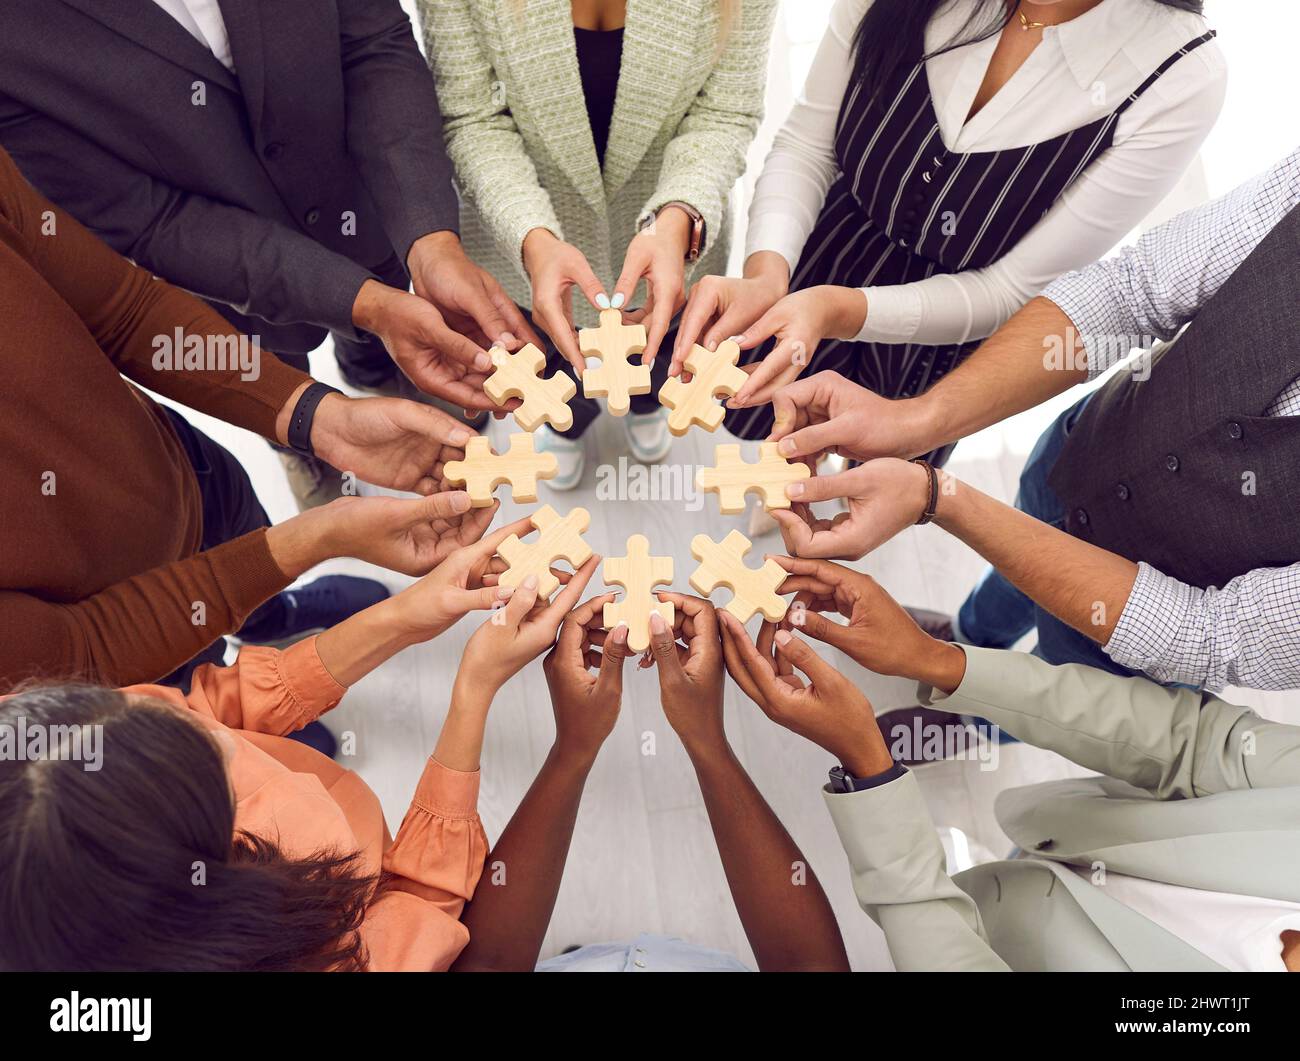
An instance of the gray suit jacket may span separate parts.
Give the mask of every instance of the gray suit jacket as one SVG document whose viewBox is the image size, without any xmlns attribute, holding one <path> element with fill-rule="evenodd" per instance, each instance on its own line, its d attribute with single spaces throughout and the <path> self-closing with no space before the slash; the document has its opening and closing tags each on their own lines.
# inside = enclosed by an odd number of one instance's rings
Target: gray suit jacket
<svg viewBox="0 0 1300 1061">
<path fill-rule="evenodd" d="M 352 336 L 351 309 L 358 287 L 373 274 L 405 285 L 404 261 L 411 242 L 428 232 L 456 228 L 458 208 L 443 140 L 435 89 L 399 0 L 220 0 L 235 63 L 235 75 L 152 0 L 0 0 L 0 142 L 35 186 L 119 251 L 159 275 L 212 301 L 238 328 L 261 335 L 269 349 L 301 353 L 319 344 L 327 328 Z"/>
<path fill-rule="evenodd" d="M 985 864 L 948 878 L 943 854 L 914 775 L 859 793 L 825 795 L 853 871 L 856 894 L 864 908 L 882 927 L 899 970 L 1221 970 L 1218 964 L 1067 867 L 1103 865 L 1107 871 L 1193 888 L 1300 902 L 1300 727 L 1271 722 L 1209 694 L 1169 688 L 1076 665 L 1055 667 L 1027 654 L 966 647 L 967 669 L 962 685 L 950 698 L 923 687 L 922 701 L 943 710 L 984 716 L 1027 743 L 1050 749 L 1104 777 L 1048 783 L 1004 792 L 995 805 L 1000 824 L 1028 858 Z"/>
</svg>

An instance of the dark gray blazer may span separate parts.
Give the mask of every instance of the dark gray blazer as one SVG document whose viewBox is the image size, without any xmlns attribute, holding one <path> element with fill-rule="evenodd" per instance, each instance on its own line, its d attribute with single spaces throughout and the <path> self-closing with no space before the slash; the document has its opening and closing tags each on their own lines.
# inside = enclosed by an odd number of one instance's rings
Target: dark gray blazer
<svg viewBox="0 0 1300 1061">
<path fill-rule="evenodd" d="M 270 350 L 301 353 L 318 345 L 328 329 L 352 336 L 351 307 L 360 285 L 372 274 L 404 284 L 403 264 L 412 241 L 429 232 L 457 228 L 457 205 L 433 81 L 398 0 L 219 0 L 230 40 L 236 75 L 152 0 L 0 0 L 0 142 L 33 184 L 119 251 L 160 276 L 208 299 L 240 328 L 260 334 Z"/>
</svg>

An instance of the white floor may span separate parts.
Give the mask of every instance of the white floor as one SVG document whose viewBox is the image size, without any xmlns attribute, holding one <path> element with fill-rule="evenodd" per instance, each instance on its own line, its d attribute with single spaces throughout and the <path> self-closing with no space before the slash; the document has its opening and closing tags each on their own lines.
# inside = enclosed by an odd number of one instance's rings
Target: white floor
<svg viewBox="0 0 1300 1061">
<path fill-rule="evenodd" d="M 542 957 L 574 944 L 626 938 L 643 931 L 671 934 L 733 952 L 751 964 L 753 959 L 734 911 L 690 765 L 661 713 L 654 672 L 633 673 L 629 666 L 623 711 L 587 786 L 564 881 Z M 348 762 L 380 795 L 392 828 L 399 823 L 446 711 L 451 679 L 474 620 L 470 619 L 432 643 L 407 651 L 358 684 L 326 721 L 335 734 L 355 733 L 356 755 Z M 842 852 L 819 793 L 831 760 L 820 749 L 772 724 L 730 683 L 726 703 L 728 731 L 737 753 L 820 877 L 835 907 L 855 970 L 890 969 L 882 934 L 855 904 Z M 596 465 L 616 463 L 626 452 L 619 422 L 603 416 L 588 438 L 588 473 L 581 489 L 558 495 L 542 486 L 542 500 L 564 511 L 581 505 L 593 513 L 589 544 L 604 555 L 620 555 L 630 533 L 646 533 L 655 553 L 676 558 L 676 588 L 689 592 L 690 538 L 701 531 L 717 538 L 733 527 L 745 530 L 744 517 L 723 517 L 711 495 L 694 511 L 682 500 L 596 500 Z M 980 859 L 1005 855 L 1009 845 L 993 815 L 994 798 L 1002 789 L 1079 772 L 1054 754 L 1016 745 L 1004 747 L 997 771 L 982 770 L 975 761 L 927 765 L 919 772 L 937 824 L 961 831 L 955 843 Z M 492 710 L 484 756 L 481 812 L 490 837 L 498 835 L 540 766 L 553 734 L 550 706 L 537 664 L 506 686 Z M 955 609 L 983 567 L 978 557 L 934 527 L 908 530 L 860 564 L 905 604 Z M 1011 499 L 1020 467 L 1045 413 L 959 446 L 949 470 L 997 497 Z M 194 422 L 241 456 L 273 521 L 289 517 L 295 509 L 277 461 L 262 440 L 192 413 Z M 907 683 L 873 676 L 841 657 L 833 661 L 856 676 L 879 712 L 909 703 L 913 693 Z M 724 437 L 696 431 L 677 441 L 666 464 L 683 468 L 686 483 Z M 1274 717 L 1300 723 L 1300 694 L 1248 694 L 1238 697 Z M 320 569 L 379 576 L 396 591 L 411 580 L 343 559 Z M 321 349 L 312 358 L 316 377 L 338 383 L 331 355 Z M 781 550 L 776 535 L 756 541 L 757 552 Z M 527 510 L 506 502 L 502 520 Z"/>
</svg>

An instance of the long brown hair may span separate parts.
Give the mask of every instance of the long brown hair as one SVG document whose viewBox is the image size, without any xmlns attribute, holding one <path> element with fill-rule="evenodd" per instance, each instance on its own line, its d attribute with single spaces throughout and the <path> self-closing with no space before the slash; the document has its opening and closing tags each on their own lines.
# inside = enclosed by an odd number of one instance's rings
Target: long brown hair
<svg viewBox="0 0 1300 1061">
<path fill-rule="evenodd" d="M 273 839 L 235 832 L 233 798 L 222 755 L 212 736 L 170 706 L 97 686 L 67 685 L 26 689 L 0 703 L 0 726 L 30 733 L 42 727 L 99 727 L 100 769 L 48 753 L 35 759 L 7 757 L 0 764 L 0 969 L 70 971 L 311 971 L 363 969 L 367 959 L 357 931 L 379 881 L 361 872 L 357 853 L 320 852 L 310 858 L 287 859 Z"/>
</svg>

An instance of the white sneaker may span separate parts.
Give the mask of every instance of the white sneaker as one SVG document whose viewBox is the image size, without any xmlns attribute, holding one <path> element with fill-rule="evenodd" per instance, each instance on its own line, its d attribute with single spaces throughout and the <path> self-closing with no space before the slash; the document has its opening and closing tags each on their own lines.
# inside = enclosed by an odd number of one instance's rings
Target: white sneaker
<svg viewBox="0 0 1300 1061">
<path fill-rule="evenodd" d="M 669 453 L 672 443 L 672 437 L 668 429 L 666 413 L 660 410 L 645 414 L 630 413 L 625 419 L 624 428 L 629 447 L 634 458 L 639 462 L 645 464 L 655 464 L 663 460 Z"/>
<path fill-rule="evenodd" d="M 537 451 L 551 453 L 556 457 L 558 468 L 556 476 L 545 481 L 550 488 L 559 491 L 571 491 L 581 484 L 585 467 L 585 449 L 580 439 L 570 439 L 558 434 L 545 425 L 536 431 L 535 444 Z"/>
</svg>

